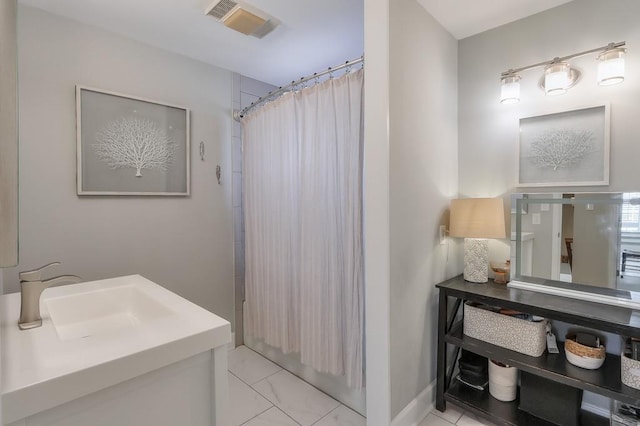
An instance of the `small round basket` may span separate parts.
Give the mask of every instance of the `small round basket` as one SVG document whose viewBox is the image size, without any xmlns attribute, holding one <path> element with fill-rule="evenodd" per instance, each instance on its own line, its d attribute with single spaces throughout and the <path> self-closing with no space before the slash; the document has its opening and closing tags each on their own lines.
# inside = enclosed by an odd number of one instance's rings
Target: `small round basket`
<svg viewBox="0 0 640 426">
<path fill-rule="evenodd" d="M 596 348 L 583 345 L 575 341 L 575 335 L 570 335 L 566 337 L 565 344 L 565 352 L 567 360 L 572 364 L 579 367 L 587 369 L 597 369 L 603 365 L 606 355 L 606 348 L 602 345 Z"/>
</svg>

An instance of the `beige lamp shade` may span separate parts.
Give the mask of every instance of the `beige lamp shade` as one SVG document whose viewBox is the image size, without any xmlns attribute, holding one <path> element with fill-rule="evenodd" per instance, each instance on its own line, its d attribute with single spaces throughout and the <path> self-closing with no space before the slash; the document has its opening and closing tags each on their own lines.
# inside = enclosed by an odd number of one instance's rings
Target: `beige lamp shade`
<svg viewBox="0 0 640 426">
<path fill-rule="evenodd" d="M 505 230 L 505 223 L 503 202 L 502 198 L 468 198 L 464 199 L 456 199 L 452 200 L 450 211 L 450 236 L 467 238 L 500 239 L 506 237 Z"/>
</svg>

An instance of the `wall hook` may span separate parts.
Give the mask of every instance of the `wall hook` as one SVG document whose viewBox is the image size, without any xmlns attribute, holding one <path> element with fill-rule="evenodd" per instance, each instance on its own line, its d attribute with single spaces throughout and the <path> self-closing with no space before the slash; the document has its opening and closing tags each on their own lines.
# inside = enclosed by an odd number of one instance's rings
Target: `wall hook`
<svg viewBox="0 0 640 426">
<path fill-rule="evenodd" d="M 220 186 L 221 183 L 221 169 L 220 165 L 217 165 L 216 168 L 216 175 L 217 181 Z"/>
<path fill-rule="evenodd" d="M 204 142 L 201 141 L 199 146 L 199 150 L 201 161 L 205 161 L 204 154 L 205 156 L 205 147 Z"/>
</svg>

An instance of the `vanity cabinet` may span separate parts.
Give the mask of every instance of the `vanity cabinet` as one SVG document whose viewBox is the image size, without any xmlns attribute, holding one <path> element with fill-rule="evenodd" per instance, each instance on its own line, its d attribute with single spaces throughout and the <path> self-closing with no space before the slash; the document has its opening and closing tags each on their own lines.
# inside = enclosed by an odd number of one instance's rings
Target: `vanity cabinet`
<svg viewBox="0 0 640 426">
<path fill-rule="evenodd" d="M 196 426 L 229 425 L 220 411 L 226 408 L 228 397 L 221 396 L 226 390 L 216 388 L 216 382 L 226 381 L 226 371 L 222 371 L 226 366 L 227 347 L 223 346 L 218 349 L 205 352 L 89 394 L 5 425 L 12 426 L 139 426 L 147 425 L 160 426 L 170 426 L 183 425 Z"/>
<path fill-rule="evenodd" d="M 446 410 L 446 401 L 451 402 L 479 416 L 501 425 L 519 425 L 538 424 L 538 419 L 518 409 L 518 400 L 511 402 L 501 402 L 490 396 L 488 388 L 482 392 L 465 387 L 455 379 L 455 367 L 459 350 L 464 349 L 517 368 L 540 377 L 627 403 L 636 405 L 640 399 L 640 391 L 623 385 L 620 378 L 620 356 L 608 352 L 604 365 L 596 370 L 587 370 L 572 365 L 566 360 L 563 342 L 558 342 L 559 354 L 544 353 L 541 357 L 532 357 L 463 335 L 464 314 L 462 306 L 468 301 L 512 309 L 579 326 L 629 337 L 640 337 L 640 312 L 630 309 L 556 296 L 520 289 L 514 289 L 496 283 L 477 284 L 464 281 L 461 275 L 437 285 L 439 293 L 436 408 L 441 411 Z M 580 423 L 586 425 L 596 424 L 609 425 L 609 419 L 583 411 Z"/>
</svg>

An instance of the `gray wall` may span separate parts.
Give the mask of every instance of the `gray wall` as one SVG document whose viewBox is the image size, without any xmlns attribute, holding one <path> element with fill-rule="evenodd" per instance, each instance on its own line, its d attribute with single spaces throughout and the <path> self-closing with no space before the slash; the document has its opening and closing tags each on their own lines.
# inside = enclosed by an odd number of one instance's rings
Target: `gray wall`
<svg viewBox="0 0 640 426">
<path fill-rule="evenodd" d="M 0 4 L 0 267 L 15 266 L 18 262 L 18 234 L 17 230 L 18 218 L 18 169 L 17 165 L 18 149 L 17 102 L 17 4 L 16 0 L 3 0 Z"/>
<path fill-rule="evenodd" d="M 457 197 L 458 188 L 457 107 L 457 41 L 414 0 L 390 1 L 389 70 L 390 100 L 389 104 L 390 152 L 389 202 L 390 226 L 390 332 L 391 414 L 393 418 L 435 380 L 437 305 L 437 293 L 435 284 L 462 271 L 458 243 L 452 239 L 445 245 L 439 245 L 438 236 L 439 225 L 445 223 L 450 200 Z"/>
<path fill-rule="evenodd" d="M 640 131 L 640 104 L 637 100 L 640 96 L 640 57 L 633 47 L 640 45 L 640 26 L 637 21 L 640 14 L 640 2 L 633 0 L 602 1 L 598 0 L 577 0 L 558 7 L 460 41 L 459 46 L 459 141 L 460 193 L 471 196 L 496 195 L 514 191 L 516 182 L 516 151 L 518 140 L 519 118 L 538 115 L 553 110 L 569 110 L 588 105 L 609 101 L 611 105 L 611 170 L 609 187 L 581 187 L 580 190 L 615 191 L 638 189 L 637 160 L 640 156 L 640 146 L 637 142 L 637 136 Z M 507 69 L 526 65 L 624 40 L 628 43 L 626 80 L 623 84 L 601 88 L 595 83 L 597 69 L 594 54 L 570 61 L 584 72 L 582 80 L 564 95 L 548 98 L 536 85 L 542 69 L 522 72 L 521 101 L 518 105 L 503 105 L 499 103 L 500 89 L 499 74 Z M 575 188 L 555 188 L 555 192 L 573 192 Z M 537 192 L 529 188 L 518 188 L 518 191 Z"/>
<path fill-rule="evenodd" d="M 387 426 L 391 423 L 390 356 L 390 292 L 389 197 L 390 188 L 389 175 L 389 100 L 390 90 L 389 67 L 389 4 L 391 0 L 366 0 L 365 5 L 365 40 L 366 76 L 364 83 L 364 133 L 363 155 L 365 166 L 363 170 L 363 230 L 365 283 L 366 398 L 368 426 Z"/>
<path fill-rule="evenodd" d="M 5 292 L 18 291 L 17 272 L 58 260 L 64 263 L 56 272 L 78 274 L 86 281 L 138 273 L 233 322 L 233 241 L 231 195 L 231 72 L 214 67 L 29 7 L 19 7 L 20 141 L 20 266 L 5 271 Z M 113 91 L 184 106 L 191 109 L 191 197 L 77 197 L 75 187 L 76 175 L 75 84 Z M 222 166 L 223 184 L 218 186 L 215 175 L 216 163 Z M 206 144 L 206 160 L 201 162 L 198 152 L 200 140 Z"/>
</svg>

